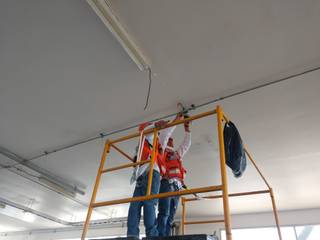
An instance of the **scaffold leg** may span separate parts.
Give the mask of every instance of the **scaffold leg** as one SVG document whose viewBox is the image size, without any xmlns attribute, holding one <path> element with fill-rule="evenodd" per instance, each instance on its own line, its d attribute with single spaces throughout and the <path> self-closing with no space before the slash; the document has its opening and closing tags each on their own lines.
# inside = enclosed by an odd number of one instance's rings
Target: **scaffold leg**
<svg viewBox="0 0 320 240">
<path fill-rule="evenodd" d="M 270 195 L 272 203 L 273 211 L 275 218 L 275 220 L 277 228 L 279 239 L 280 240 L 282 240 L 281 230 L 280 227 L 278 214 L 276 206 L 275 199 L 274 195 L 273 190 L 274 189 L 270 188 Z"/>
<path fill-rule="evenodd" d="M 218 105 L 216 109 L 217 114 L 218 130 L 219 145 L 220 159 L 221 176 L 222 186 L 223 203 L 224 213 L 224 219 L 226 234 L 226 239 L 228 240 L 232 240 L 231 225 L 231 219 L 229 205 L 228 183 L 227 178 L 225 159 L 225 148 L 224 144 L 223 127 L 222 128 L 223 120 L 223 113 L 221 107 Z"/>
<path fill-rule="evenodd" d="M 95 202 L 97 193 L 99 186 L 101 177 L 105 162 L 108 151 L 109 153 L 110 145 L 108 141 L 106 141 L 103 152 L 101 157 L 100 164 L 96 178 L 94 187 L 88 210 L 86 220 L 83 229 L 81 240 L 85 240 L 86 235 L 88 230 L 90 220 L 93 209 L 93 203 Z"/>
</svg>

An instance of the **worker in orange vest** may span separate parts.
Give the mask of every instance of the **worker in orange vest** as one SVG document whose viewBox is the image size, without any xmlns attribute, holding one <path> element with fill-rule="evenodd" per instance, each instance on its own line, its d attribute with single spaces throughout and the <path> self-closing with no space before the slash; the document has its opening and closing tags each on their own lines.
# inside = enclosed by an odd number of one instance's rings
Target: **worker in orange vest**
<svg viewBox="0 0 320 240">
<path fill-rule="evenodd" d="M 140 232 L 139 228 L 142 208 L 143 206 L 143 214 L 146 236 L 158 236 L 156 217 L 156 205 L 158 201 L 156 198 L 152 200 L 136 202 L 131 202 L 129 208 L 127 224 L 127 237 L 139 237 Z M 159 131 L 158 140 L 158 144 L 156 152 L 156 157 L 152 179 L 151 194 L 158 194 L 160 186 L 160 174 L 165 168 L 162 163 L 163 158 L 162 155 L 167 145 L 169 137 L 171 136 L 175 128 L 175 127 L 166 128 Z M 136 182 L 135 191 L 134 189 L 133 197 L 145 196 L 147 191 L 148 179 L 150 167 L 149 162 L 135 168 L 133 175 L 131 179 L 131 183 Z M 150 160 L 153 147 L 153 134 L 148 134 L 144 139 L 142 131 L 142 140 L 137 151 L 137 158 L 142 161 L 145 160 Z M 160 129 L 166 126 L 168 122 L 162 120 L 155 123 L 154 126 Z M 179 113 L 174 120 L 178 120 L 183 116 Z M 147 126 L 141 126 L 140 130 L 143 131 L 143 128 Z"/>
<path fill-rule="evenodd" d="M 191 146 L 191 135 L 190 131 L 189 122 L 185 122 L 184 126 L 185 134 L 183 141 L 179 147 L 175 150 L 174 148 L 173 139 L 169 137 L 169 140 L 163 156 L 166 168 L 165 174 L 162 178 L 160 185 L 160 193 L 178 191 L 182 189 L 184 185 L 184 180 L 186 171 L 182 164 L 182 159 Z M 159 236 L 170 236 L 175 214 L 179 203 L 179 196 L 170 197 L 159 199 L 157 225 Z"/>
</svg>

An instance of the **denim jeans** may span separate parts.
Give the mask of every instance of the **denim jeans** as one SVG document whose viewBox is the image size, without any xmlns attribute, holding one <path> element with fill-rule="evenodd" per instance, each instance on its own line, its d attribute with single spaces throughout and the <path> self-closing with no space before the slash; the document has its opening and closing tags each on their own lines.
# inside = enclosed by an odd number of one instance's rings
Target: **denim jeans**
<svg viewBox="0 0 320 240">
<path fill-rule="evenodd" d="M 175 214 L 179 203 L 179 196 L 176 196 L 172 197 L 159 199 L 158 214 L 157 222 L 158 226 L 157 226 L 159 234 L 159 236 L 170 236 L 171 234 L 171 230 L 174 219 Z M 169 183 L 168 179 L 163 179 L 161 180 L 160 189 L 160 193 L 168 192 L 179 191 L 179 188 L 173 183 Z"/>
<path fill-rule="evenodd" d="M 139 227 L 141 215 L 141 210 L 143 206 L 143 218 L 146 232 L 146 236 L 158 236 L 158 233 L 156 223 L 156 214 L 155 210 L 158 199 L 154 199 L 152 200 L 136 202 L 131 202 L 129 208 L 127 226 L 127 237 L 132 236 L 139 237 L 140 232 Z M 148 179 L 149 171 L 140 176 L 137 180 L 134 192 L 132 197 L 145 196 L 147 191 Z M 158 171 L 154 171 L 153 176 L 151 190 L 151 194 L 158 194 L 160 185 L 160 175 Z"/>
</svg>

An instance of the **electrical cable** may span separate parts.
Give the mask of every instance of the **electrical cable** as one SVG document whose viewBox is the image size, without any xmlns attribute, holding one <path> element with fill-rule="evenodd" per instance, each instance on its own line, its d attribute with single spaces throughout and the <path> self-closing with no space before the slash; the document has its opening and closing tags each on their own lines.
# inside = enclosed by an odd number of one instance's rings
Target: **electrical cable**
<svg viewBox="0 0 320 240">
<path fill-rule="evenodd" d="M 272 81 L 262 84 L 243 90 L 232 93 L 203 103 L 198 105 L 193 106 L 192 110 L 200 108 L 214 103 L 223 100 L 230 98 L 259 89 L 282 82 L 292 79 L 296 77 L 320 70 L 320 66 L 318 66 L 301 72 L 296 74 L 289 75 L 289 76 Z M 37 155 L 23 162 L 25 163 L 33 161 L 47 155 L 67 149 L 86 143 L 115 134 L 139 127 L 140 124 L 131 125 L 131 126 L 116 130 L 105 133 L 101 133 L 97 136 L 93 137 L 68 145 L 49 151 L 45 151 L 44 153 Z M 148 121 L 150 122 L 154 122 L 171 117 L 176 116 L 177 112 L 170 114 Z M 16 164 L 9 165 L 0 168 L 0 169 L 6 169 L 17 166 L 22 164 L 17 162 Z"/>
<path fill-rule="evenodd" d="M 151 67 L 148 67 L 148 73 L 149 83 L 147 96 L 145 105 L 144 110 L 145 111 L 148 106 L 149 102 L 150 92 L 151 92 L 152 78 L 152 72 Z"/>
</svg>

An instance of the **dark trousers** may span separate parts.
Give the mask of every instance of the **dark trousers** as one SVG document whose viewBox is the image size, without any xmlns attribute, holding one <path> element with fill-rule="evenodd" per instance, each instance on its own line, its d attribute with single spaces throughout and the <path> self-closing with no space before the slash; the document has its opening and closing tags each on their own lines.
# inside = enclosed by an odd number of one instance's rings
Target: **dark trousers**
<svg viewBox="0 0 320 240">
<path fill-rule="evenodd" d="M 158 216 L 157 220 L 158 226 L 157 225 L 159 236 L 170 236 L 171 234 L 171 230 L 174 219 L 175 214 L 179 203 L 179 196 L 176 196 L 172 197 L 159 199 L 158 212 Z M 168 192 L 179 191 L 179 189 L 176 185 L 172 183 L 170 184 L 168 180 L 167 179 L 163 179 L 161 180 L 160 189 L 160 193 Z"/>
</svg>

